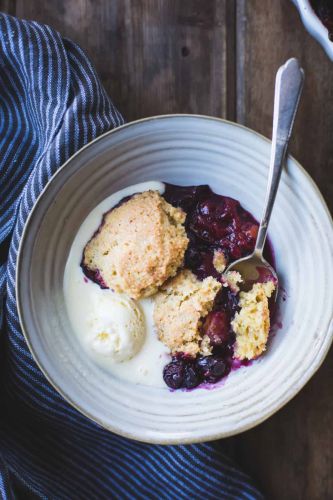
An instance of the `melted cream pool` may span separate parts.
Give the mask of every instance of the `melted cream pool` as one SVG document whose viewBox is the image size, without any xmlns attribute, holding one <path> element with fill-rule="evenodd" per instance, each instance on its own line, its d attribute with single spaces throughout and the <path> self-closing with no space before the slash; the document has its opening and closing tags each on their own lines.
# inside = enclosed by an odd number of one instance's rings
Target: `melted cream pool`
<svg viewBox="0 0 333 500">
<path fill-rule="evenodd" d="M 114 314 L 118 324 L 122 324 L 123 318 L 119 317 L 119 307 L 112 308 L 113 299 L 122 297 L 110 290 L 103 290 L 96 284 L 86 278 L 80 266 L 83 250 L 86 244 L 101 223 L 103 214 L 112 208 L 123 198 L 132 194 L 149 190 L 158 190 L 160 194 L 164 192 L 164 184 L 160 182 L 148 182 L 131 186 L 113 194 L 98 205 L 85 219 L 74 239 L 65 268 L 64 279 L 64 291 L 66 307 L 73 330 L 82 346 L 97 363 L 117 377 L 136 383 L 141 384 L 161 387 L 165 386 L 162 376 L 163 368 L 168 361 L 169 349 L 158 340 L 153 323 L 153 300 L 149 298 L 138 300 L 136 304 L 143 314 L 145 335 L 143 344 L 138 353 L 130 360 L 119 362 L 115 362 L 112 357 L 108 356 L 100 350 L 94 350 L 92 346 L 92 317 L 97 325 L 99 320 L 102 325 Z"/>
</svg>

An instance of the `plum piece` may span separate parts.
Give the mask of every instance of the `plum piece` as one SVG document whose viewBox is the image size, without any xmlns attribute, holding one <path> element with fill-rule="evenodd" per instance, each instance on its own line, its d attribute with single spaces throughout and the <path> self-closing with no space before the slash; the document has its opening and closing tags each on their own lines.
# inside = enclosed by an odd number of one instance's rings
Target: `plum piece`
<svg viewBox="0 0 333 500">
<path fill-rule="evenodd" d="M 229 343 L 230 337 L 230 318 L 226 311 L 218 310 L 217 311 L 213 311 L 208 314 L 203 325 L 203 333 L 208 336 L 210 340 L 210 344 L 214 347 L 220 347 L 225 346 Z"/>
</svg>

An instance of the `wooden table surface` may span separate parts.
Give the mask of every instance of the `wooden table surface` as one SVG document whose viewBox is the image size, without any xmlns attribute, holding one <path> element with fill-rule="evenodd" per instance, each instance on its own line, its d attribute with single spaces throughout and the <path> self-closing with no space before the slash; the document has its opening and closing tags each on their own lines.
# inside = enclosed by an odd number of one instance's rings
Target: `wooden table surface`
<svg viewBox="0 0 333 500">
<path fill-rule="evenodd" d="M 333 66 L 321 48 L 306 32 L 290 0 L 52 0 L 0 0 L 0 10 L 25 18 L 46 23 L 81 45 L 91 58 L 107 90 L 127 121 L 151 115 L 170 113 L 198 113 L 226 118 L 246 125 L 270 137 L 271 131 L 273 86 L 276 69 L 289 57 L 298 56 L 306 73 L 306 82 L 290 151 L 303 165 L 318 184 L 330 208 L 333 209 Z M 254 476 L 268 499 L 321 500 L 333 498 L 333 354 L 331 350 L 324 364 L 298 396 L 269 420 L 252 430 L 224 441 L 225 447 L 238 463 Z"/>
</svg>

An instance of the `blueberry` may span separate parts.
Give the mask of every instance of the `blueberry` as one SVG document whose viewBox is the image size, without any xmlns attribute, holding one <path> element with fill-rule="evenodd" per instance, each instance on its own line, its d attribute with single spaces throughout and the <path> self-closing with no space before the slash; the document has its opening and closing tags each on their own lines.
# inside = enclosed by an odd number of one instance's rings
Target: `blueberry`
<svg viewBox="0 0 333 500">
<path fill-rule="evenodd" d="M 230 369 L 228 362 L 219 355 L 212 355 L 205 357 L 199 357 L 196 362 L 197 366 L 201 372 L 204 381 L 210 383 L 216 383 L 222 378 L 229 373 Z"/>
<path fill-rule="evenodd" d="M 181 360 L 177 360 L 171 362 L 164 367 L 163 374 L 163 378 L 167 386 L 173 389 L 178 389 L 182 387 L 184 380 L 185 371 L 184 368 L 184 362 Z"/>
<path fill-rule="evenodd" d="M 190 389 L 197 387 L 201 382 L 202 380 L 201 374 L 200 372 L 194 363 L 189 363 L 185 365 L 185 373 L 183 385 L 187 388 Z"/>
<path fill-rule="evenodd" d="M 204 279 L 209 276 L 220 277 L 216 270 L 213 264 L 213 257 L 214 253 L 206 248 L 202 249 L 199 245 L 190 245 L 186 252 L 185 257 L 185 265 L 195 273 L 199 279 Z"/>
<path fill-rule="evenodd" d="M 200 251 L 200 249 L 196 246 L 189 246 L 185 256 L 186 262 L 187 265 L 193 269 L 195 269 L 199 267 L 200 266 L 205 255 L 205 251 Z"/>
</svg>

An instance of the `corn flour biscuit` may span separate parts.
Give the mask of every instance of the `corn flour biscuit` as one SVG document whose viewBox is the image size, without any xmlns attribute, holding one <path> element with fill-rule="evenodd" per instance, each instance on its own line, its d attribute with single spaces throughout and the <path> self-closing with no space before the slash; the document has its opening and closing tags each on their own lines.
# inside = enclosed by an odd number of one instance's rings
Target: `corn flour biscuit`
<svg viewBox="0 0 333 500">
<path fill-rule="evenodd" d="M 184 224 L 186 215 L 180 208 L 176 208 L 166 202 L 162 196 L 156 191 L 147 191 L 134 196 L 124 203 L 106 214 L 98 231 L 85 246 L 82 265 L 92 272 L 98 272 L 106 286 L 117 292 L 124 293 L 135 299 L 150 296 L 169 278 L 175 275 L 178 269 L 183 263 L 185 251 L 188 245 Z"/>
<path fill-rule="evenodd" d="M 160 291 L 155 297 L 154 314 L 154 320 L 160 340 L 169 347 L 172 352 L 183 352 L 191 355 L 195 355 L 200 351 L 200 347 L 202 336 L 200 330 L 202 320 L 211 310 L 217 293 L 220 289 L 222 285 L 212 277 L 208 277 L 200 282 L 190 270 L 181 270 L 177 276 L 167 281 L 162 287 Z"/>
<path fill-rule="evenodd" d="M 247 292 L 240 292 L 240 296 L 239 305 L 241 309 L 236 314 L 231 324 L 233 330 L 236 335 L 236 339 L 234 353 L 235 357 L 239 359 L 252 359 L 257 357 L 265 351 L 270 327 L 270 313 L 268 304 L 268 300 L 275 288 L 274 282 L 270 281 L 265 283 L 258 283 L 254 284 L 251 290 Z"/>
</svg>

